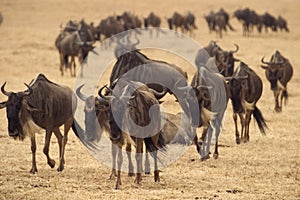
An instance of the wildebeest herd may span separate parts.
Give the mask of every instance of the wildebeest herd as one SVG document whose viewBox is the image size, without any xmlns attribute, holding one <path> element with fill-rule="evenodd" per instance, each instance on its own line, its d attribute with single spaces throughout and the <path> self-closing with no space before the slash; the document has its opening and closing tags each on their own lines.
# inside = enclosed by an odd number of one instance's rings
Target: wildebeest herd
<svg viewBox="0 0 300 200">
<path fill-rule="evenodd" d="M 77 136 L 84 134 L 90 140 L 98 140 L 93 123 L 99 123 L 102 128 L 107 131 L 112 144 L 113 161 L 111 178 L 117 175 L 116 189 L 120 188 L 121 182 L 121 148 L 126 145 L 126 151 L 133 151 L 132 145 L 138 154 L 143 152 L 143 144 L 154 160 L 154 181 L 160 181 L 157 165 L 157 151 L 166 151 L 166 146 L 169 141 L 167 135 L 175 136 L 176 131 L 164 127 L 159 129 L 161 112 L 159 108 L 160 100 L 168 93 L 174 95 L 187 118 L 189 123 L 187 127 L 182 127 L 173 118 L 169 117 L 166 126 L 170 123 L 175 123 L 177 129 L 181 128 L 185 134 L 193 140 L 201 159 L 209 159 L 209 153 L 202 150 L 208 137 L 215 131 L 216 139 L 214 158 L 218 158 L 218 139 L 222 126 L 222 120 L 227 107 L 227 101 L 231 100 L 234 112 L 233 117 L 235 124 L 236 144 L 249 142 L 249 124 L 253 115 L 261 132 L 265 134 L 267 125 L 263 115 L 256 105 L 262 95 L 263 87 L 261 78 L 245 63 L 234 57 L 240 46 L 234 44 L 236 50 L 224 50 L 213 40 L 205 47 L 199 51 L 195 59 L 197 71 L 189 85 L 187 74 L 180 67 L 165 61 L 152 60 L 138 49 L 139 40 L 137 35 L 136 43 L 131 43 L 130 35 L 126 35 L 128 43 L 125 45 L 120 42 L 120 38 L 115 39 L 125 52 L 116 52 L 117 60 L 110 75 L 109 86 L 105 85 L 100 88 L 97 96 L 86 95 L 81 93 L 82 85 L 76 89 L 77 96 L 85 102 L 85 130 L 82 130 L 73 117 L 77 102 L 75 94 L 70 88 L 52 82 L 41 73 L 27 85 L 27 91 L 9 92 L 5 90 L 5 82 L 1 88 L 1 92 L 8 97 L 7 101 L 1 103 L 0 108 L 6 108 L 8 123 L 8 132 L 11 137 L 23 139 L 27 136 L 31 138 L 32 164 L 31 173 L 37 173 L 35 153 L 36 152 L 35 135 L 38 129 L 45 129 L 46 133 L 44 150 L 49 166 L 53 168 L 56 162 L 49 157 L 49 144 L 52 133 L 57 137 L 59 145 L 59 171 L 64 170 L 64 153 L 68 132 L 71 127 Z M 75 77 L 75 56 L 79 56 L 81 64 L 86 58 L 89 51 L 93 51 L 93 44 L 103 36 L 109 38 L 120 32 L 136 28 L 141 28 L 143 22 L 131 13 L 125 12 L 122 15 L 108 18 L 101 21 L 97 27 L 86 24 L 82 19 L 78 24 L 71 21 L 66 25 L 55 41 L 60 57 L 60 68 L 62 76 L 65 69 L 74 66 L 71 75 Z M 275 98 L 275 112 L 281 112 L 283 99 L 288 100 L 287 84 L 292 77 L 293 71 L 291 63 L 277 50 L 272 56 L 270 60 L 266 62 L 262 54 L 261 61 Z M 131 131 L 129 119 L 142 127 L 154 122 L 155 133 L 148 137 L 131 132 L 125 132 L 119 125 L 113 115 L 114 110 L 124 110 L 127 106 L 130 111 L 127 115 L 121 116 L 122 124 Z M 196 28 L 195 19 L 191 13 L 183 16 L 176 12 L 173 16 L 167 19 L 170 30 L 179 28 L 191 32 Z M 225 11 L 221 9 L 215 16 L 213 24 L 208 24 L 212 31 L 218 29 L 221 37 L 221 29 L 226 30 L 226 26 L 233 30 Z M 257 24 L 244 18 L 246 14 L 241 10 L 234 13 L 235 17 L 242 21 L 245 32 L 250 32 L 249 27 Z M 161 21 L 153 12 L 144 21 L 145 27 L 160 27 Z M 137 165 L 135 182 L 139 184 L 141 179 L 142 168 L 142 159 L 137 153 L 136 158 Z M 149 117 L 150 107 L 157 105 L 157 121 L 153 122 Z M 123 75 L 136 66 L 140 66 L 134 79 L 130 76 Z M 198 127 L 204 127 L 200 142 L 197 136 L 192 134 Z M 148 84 L 152 77 L 159 79 L 160 84 Z M 242 125 L 240 133 L 237 124 L 237 116 L 239 116 Z M 208 53 L 211 58 L 207 60 L 203 59 L 203 53 Z M 275 31 L 274 24 L 264 24 L 266 28 L 270 27 Z M 62 135 L 59 129 L 60 125 L 64 125 L 64 134 Z M 115 164 L 117 154 L 119 156 L 117 168 Z M 89 115 L 92 110 L 97 115 Z M 267 19 L 272 19 L 265 14 Z M 235 62 L 240 62 L 236 67 Z"/>
</svg>

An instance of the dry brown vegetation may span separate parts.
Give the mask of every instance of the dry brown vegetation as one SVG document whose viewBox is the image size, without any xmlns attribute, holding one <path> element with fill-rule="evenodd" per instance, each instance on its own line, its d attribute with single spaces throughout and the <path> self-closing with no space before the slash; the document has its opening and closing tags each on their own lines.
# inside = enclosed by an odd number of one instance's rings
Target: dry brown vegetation
<svg viewBox="0 0 300 200">
<path fill-rule="evenodd" d="M 259 13 L 267 11 L 277 16 L 281 13 L 288 21 L 291 33 L 283 33 L 253 34 L 250 38 L 242 37 L 241 25 L 236 19 L 232 19 L 230 23 L 238 30 L 224 35 L 223 39 L 218 39 L 220 45 L 226 49 L 233 48 L 233 43 L 237 43 L 241 47 L 236 56 L 251 66 L 262 78 L 265 85 L 262 97 L 258 105 L 267 120 L 269 128 L 266 137 L 262 136 L 254 123 L 251 124 L 250 142 L 246 144 L 236 145 L 235 140 L 231 105 L 229 104 L 223 131 L 220 137 L 220 155 L 217 160 L 211 159 L 202 163 L 199 159 L 194 146 L 190 147 L 184 156 L 163 170 L 160 183 L 154 183 L 153 176 L 145 175 L 141 187 L 136 187 L 132 184 L 134 179 L 123 175 L 123 186 L 117 191 L 113 189 L 115 181 L 108 180 L 110 169 L 96 160 L 92 156 L 80 142 L 73 133 L 69 133 L 69 141 L 66 147 L 66 162 L 65 169 L 61 174 L 49 167 L 42 152 L 44 137 L 43 133 L 37 136 L 38 145 L 37 154 L 38 173 L 34 175 L 30 174 L 31 161 L 30 140 L 16 141 L 9 137 L 7 133 L 7 123 L 5 109 L 0 111 L 0 199 L 300 199 L 300 141 L 299 136 L 300 98 L 299 53 L 300 41 L 299 0 L 263 1 L 259 0 L 247 1 L 242 0 L 223 1 L 219 0 L 213 1 L 208 0 L 202 1 L 189 0 L 183 1 L 161 0 L 130 1 L 114 1 L 92 0 L 84 2 L 79 0 L 65 1 L 53 0 L 49 1 L 29 0 L 0 0 L 0 7 L 4 20 L 0 27 L 0 84 L 7 80 L 7 90 L 19 91 L 25 89 L 24 82 L 28 82 L 40 72 L 44 73 L 49 79 L 61 84 L 68 85 L 73 88 L 75 79 L 70 77 L 68 72 L 64 77 L 60 77 L 58 54 L 54 45 L 55 38 L 59 32 L 59 25 L 71 19 L 99 22 L 102 18 L 125 11 L 131 11 L 142 17 L 153 11 L 163 18 L 163 27 L 168 27 L 164 17 L 170 16 L 175 11 L 183 12 L 190 11 L 196 15 L 198 30 L 194 39 L 204 46 L 212 39 L 217 39 L 215 34 L 209 34 L 207 26 L 202 16 L 212 10 L 218 10 L 222 7 L 231 13 L 235 10 L 247 6 L 254 9 Z M 294 76 L 288 87 L 290 98 L 288 104 L 280 114 L 273 112 L 274 103 L 272 94 L 264 75 L 264 71 L 260 67 L 260 58 L 264 55 L 268 57 L 277 49 L 285 56 L 289 58 L 295 70 Z M 50 153 L 57 162 L 58 147 L 55 137 L 52 138 Z M 0 95 L 1 102 L 7 99 L 4 95 Z M 183 64 L 178 60 L 178 66 Z M 190 77 L 193 71 L 189 71 Z M 164 60 L 163 56 L 158 58 Z"/>
</svg>

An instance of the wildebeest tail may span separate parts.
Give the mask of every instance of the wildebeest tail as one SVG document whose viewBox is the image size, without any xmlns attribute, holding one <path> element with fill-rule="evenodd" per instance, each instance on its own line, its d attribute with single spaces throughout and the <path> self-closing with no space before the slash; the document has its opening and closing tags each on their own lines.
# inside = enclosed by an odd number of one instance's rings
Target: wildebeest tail
<svg viewBox="0 0 300 200">
<path fill-rule="evenodd" d="M 254 117 L 257 123 L 261 133 L 264 135 L 265 135 L 265 129 L 268 128 L 264 118 L 263 117 L 261 112 L 255 105 L 255 108 L 253 112 Z"/>
<path fill-rule="evenodd" d="M 65 66 L 68 67 L 69 67 L 68 55 L 65 55 L 63 58 Z"/>
<path fill-rule="evenodd" d="M 75 134 L 79 139 L 80 137 L 78 132 L 83 132 L 83 130 L 74 118 L 72 125 L 72 129 Z"/>
<path fill-rule="evenodd" d="M 284 104 L 286 105 L 288 101 L 288 94 L 287 90 L 283 90 Z"/>
<path fill-rule="evenodd" d="M 146 147 L 146 150 L 151 153 L 152 152 L 156 152 L 154 151 L 161 150 L 163 152 L 165 152 L 166 148 L 165 142 L 163 137 L 162 134 L 159 134 L 159 137 L 157 145 L 155 145 L 150 137 L 146 138 L 144 138 L 144 142 Z"/>
<path fill-rule="evenodd" d="M 229 27 L 231 31 L 235 31 L 235 30 L 228 22 L 228 27 Z"/>
</svg>

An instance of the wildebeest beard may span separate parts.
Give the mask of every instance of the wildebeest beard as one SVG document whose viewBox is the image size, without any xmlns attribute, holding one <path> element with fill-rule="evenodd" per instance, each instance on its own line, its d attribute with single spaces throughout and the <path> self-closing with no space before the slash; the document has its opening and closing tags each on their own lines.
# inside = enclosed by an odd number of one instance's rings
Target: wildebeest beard
<svg viewBox="0 0 300 200">
<path fill-rule="evenodd" d="M 278 75 L 278 71 L 277 69 L 275 70 L 269 69 L 265 72 L 269 74 L 267 75 L 271 85 L 271 90 L 277 90 L 277 83 Z"/>
<path fill-rule="evenodd" d="M 112 142 L 115 142 L 123 144 L 124 141 L 122 135 L 122 130 L 121 130 L 123 118 L 125 110 L 123 102 L 118 99 L 116 99 L 117 102 L 113 104 L 114 106 L 113 108 L 110 104 L 110 111 L 109 109 L 110 117 L 109 121 L 110 129 L 110 138 Z M 113 113 L 117 113 L 117 115 L 113 115 Z M 116 117 L 117 119 L 113 118 Z M 117 122 L 118 120 L 118 124 Z"/>
<path fill-rule="evenodd" d="M 14 137 L 12 138 L 17 139 L 24 140 L 27 135 L 31 136 L 31 134 L 33 134 L 39 129 L 37 125 L 34 122 L 30 114 L 30 112 L 28 108 L 29 107 L 28 103 L 25 98 L 21 97 L 18 97 L 18 94 L 12 94 L 9 98 L 8 102 L 14 102 L 14 105 L 7 105 L 7 110 L 8 128 L 9 136 Z"/>
</svg>

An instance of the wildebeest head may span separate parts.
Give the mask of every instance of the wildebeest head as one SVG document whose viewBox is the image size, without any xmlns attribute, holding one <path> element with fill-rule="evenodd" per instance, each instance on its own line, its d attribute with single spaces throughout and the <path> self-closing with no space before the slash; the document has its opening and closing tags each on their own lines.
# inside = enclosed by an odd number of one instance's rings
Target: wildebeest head
<svg viewBox="0 0 300 200">
<path fill-rule="evenodd" d="M 107 101 L 103 101 L 102 99 L 92 96 L 94 95 L 88 96 L 87 96 L 81 92 L 81 88 L 85 85 L 83 84 L 76 89 L 76 93 L 80 100 L 84 101 L 85 102 L 84 109 L 85 119 L 84 117 L 85 129 L 85 136 L 88 141 L 100 140 L 100 136 L 97 132 L 98 128 L 97 127 L 97 123 L 100 123 L 100 126 L 108 131 L 107 124 L 109 118 L 108 114 L 109 104 Z"/>
<path fill-rule="evenodd" d="M 130 96 L 119 96 L 115 95 L 113 91 L 105 85 L 99 90 L 98 95 L 99 95 L 101 100 L 106 102 L 109 103 L 109 117 L 110 135 L 111 142 L 122 143 L 124 142 L 124 140 L 121 127 L 122 127 L 122 123 L 123 115 L 128 104 L 130 99 L 134 99 L 135 97 L 134 95 Z M 102 92 L 105 87 L 109 90 L 109 94 L 103 95 Z M 118 113 L 117 115 L 113 115 L 113 113 Z"/>
<path fill-rule="evenodd" d="M 117 41 L 117 46 L 115 50 L 115 54 L 116 58 L 118 58 L 123 55 L 127 53 L 130 53 L 132 51 L 137 50 L 137 46 L 140 42 L 138 38 L 136 38 L 136 42 L 134 43 L 132 43 L 129 37 L 129 35 L 127 35 L 123 38 L 124 40 L 124 42 L 122 42 L 119 38 Z"/>
<path fill-rule="evenodd" d="M 21 140 L 25 138 L 25 136 L 23 132 L 22 122 L 23 122 L 28 119 L 21 119 L 19 118 L 23 118 L 25 113 L 21 113 L 24 112 L 29 112 L 35 110 L 29 106 L 24 98 L 32 93 L 32 89 L 26 84 L 25 84 L 28 89 L 27 91 L 19 92 L 16 93 L 12 92 L 7 92 L 4 88 L 6 84 L 6 82 L 1 86 L 1 91 L 4 95 L 8 96 L 8 100 L 6 102 L 2 102 L 0 105 L 0 109 L 6 107 L 6 110 L 8 122 L 8 128 L 9 136 L 16 138 L 19 137 Z"/>
<path fill-rule="evenodd" d="M 241 105 L 241 100 L 243 100 L 245 93 L 248 89 L 250 86 L 248 82 L 248 75 L 245 69 L 247 67 L 248 67 L 245 63 L 241 62 L 239 66 L 237 72 L 236 70 L 232 77 L 227 77 L 226 80 L 229 81 L 228 83 L 230 90 L 230 97 L 232 100 L 234 111 L 239 113 L 243 111 L 243 109 Z"/>
<path fill-rule="evenodd" d="M 279 51 L 276 51 L 275 54 L 272 55 L 270 62 L 268 62 L 264 61 L 264 56 L 261 60 L 262 63 L 267 65 L 262 65 L 261 67 L 267 71 L 265 71 L 266 75 L 266 76 L 269 81 L 271 85 L 271 90 L 277 90 L 277 81 L 279 78 L 279 71 L 283 66 L 283 65 L 286 61 L 284 57 L 281 55 Z"/>
</svg>

